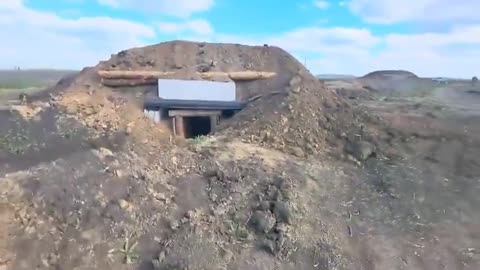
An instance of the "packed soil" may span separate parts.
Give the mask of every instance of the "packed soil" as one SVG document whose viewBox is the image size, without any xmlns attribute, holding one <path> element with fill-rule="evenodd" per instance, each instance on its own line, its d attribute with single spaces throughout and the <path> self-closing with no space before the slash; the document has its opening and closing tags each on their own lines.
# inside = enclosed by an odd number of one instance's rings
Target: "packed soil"
<svg viewBox="0 0 480 270">
<path fill-rule="evenodd" d="M 76 76 L 64 79 L 54 88 L 26 104 L 0 112 L 0 183 L 0 269 L 376 269 L 478 269 L 480 265 L 480 227 L 479 198 L 480 160 L 476 155 L 480 150 L 478 115 L 453 112 L 431 116 L 436 106 L 416 106 L 407 100 L 386 103 L 383 99 L 346 99 L 316 79 L 294 58 L 280 48 L 263 46 L 254 47 L 232 44 L 216 44 L 175 41 L 121 52 L 95 67 L 85 69 Z M 267 80 L 236 83 L 239 99 L 251 101 L 248 106 L 232 118 L 222 123 L 218 133 L 190 140 L 173 139 L 168 128 L 154 123 L 144 116 L 140 101 L 150 87 L 112 89 L 102 86 L 96 72 L 100 69 L 176 71 L 171 78 L 184 79 L 200 79 L 197 72 L 254 70 L 276 72 L 277 76 Z"/>
</svg>

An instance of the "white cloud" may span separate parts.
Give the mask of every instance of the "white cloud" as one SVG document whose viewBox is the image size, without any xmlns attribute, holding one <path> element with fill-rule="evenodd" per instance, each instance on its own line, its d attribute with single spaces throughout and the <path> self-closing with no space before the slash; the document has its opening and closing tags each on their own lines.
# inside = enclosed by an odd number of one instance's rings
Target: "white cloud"
<svg viewBox="0 0 480 270">
<path fill-rule="evenodd" d="M 317 8 L 322 9 L 327 9 L 329 6 L 330 5 L 328 1 L 322 0 L 318 0 L 314 1 L 314 4 Z"/>
<path fill-rule="evenodd" d="M 207 39 L 191 37 L 192 40 L 202 41 L 234 43 L 253 45 L 269 44 L 281 47 L 293 54 L 302 63 L 307 59 L 307 67 L 314 73 L 331 73 L 363 75 L 373 70 L 388 69 L 403 69 L 411 71 L 421 76 L 446 76 L 470 78 L 480 70 L 480 25 L 476 26 L 451 28 L 448 32 L 439 33 L 400 34 L 375 35 L 367 29 L 336 27 L 328 28 L 316 27 L 302 28 L 274 36 L 240 36 L 220 34 L 216 34 Z"/>
<path fill-rule="evenodd" d="M 168 15 L 178 17 L 186 18 L 195 13 L 207 11 L 214 6 L 214 0 L 98 0 L 99 3 L 113 8 L 119 8 L 132 10 L 136 10 L 149 13 L 155 13 Z"/>
<path fill-rule="evenodd" d="M 108 58 L 109 54 L 132 47 L 145 45 L 147 40 L 155 39 L 155 29 L 169 36 L 177 36 L 182 39 L 199 41 L 237 43 L 251 45 L 260 45 L 267 44 L 282 47 L 297 57 L 302 63 L 307 57 L 307 66 L 313 73 L 338 73 L 362 75 L 373 70 L 384 69 L 406 69 L 422 76 L 434 76 L 471 77 L 480 70 L 480 24 L 466 24 L 445 28 L 440 32 L 376 34 L 366 28 L 342 27 L 306 27 L 268 36 L 241 36 L 226 32 L 217 34 L 207 20 L 189 19 L 156 23 L 156 28 L 126 20 L 103 17 L 72 19 L 64 19 L 53 13 L 36 11 L 25 7 L 20 0 L 0 0 L 0 60 L 0 68 L 9 68 L 14 66 L 29 67 L 76 68 L 95 64 L 100 60 Z"/>
<path fill-rule="evenodd" d="M 366 29 L 362 29 L 339 27 L 324 28 L 320 27 L 310 27 L 295 30 L 277 36 L 269 37 L 265 40 L 266 43 L 279 45 L 286 50 L 299 52 L 312 53 L 325 53 L 349 50 L 361 51 L 374 46 L 380 42 L 380 38 L 374 36 Z"/>
<path fill-rule="evenodd" d="M 261 45 L 266 44 L 280 47 L 295 55 L 302 56 L 302 63 L 305 55 L 325 55 L 330 54 L 338 55 L 344 53 L 363 55 L 382 41 L 381 37 L 376 37 L 366 29 L 362 29 L 338 27 L 327 28 L 317 27 L 311 27 L 307 28 L 302 28 L 283 33 L 283 34 L 268 36 L 240 36 L 231 34 L 217 33 L 208 37 L 193 35 L 188 36 L 189 40 L 240 44 L 251 45 Z"/>
<path fill-rule="evenodd" d="M 2 0 L 4 1 L 0 2 L 0 11 L 3 11 L 8 9 L 13 8 L 19 7 L 23 5 L 23 0 Z"/>
<path fill-rule="evenodd" d="M 361 35 L 355 31 L 351 32 L 355 38 L 346 39 L 350 43 L 345 43 L 341 46 L 333 45 L 332 48 L 326 49 L 322 52 L 315 46 L 309 45 L 315 48 L 309 48 L 305 45 L 303 56 L 308 54 L 308 68 L 317 73 L 338 73 L 362 75 L 373 70 L 386 69 L 403 69 L 412 71 L 420 76 L 449 76 L 469 78 L 480 70 L 480 25 L 476 26 L 454 28 L 445 33 L 397 34 L 389 34 L 382 36 L 372 36 L 370 42 L 356 41 Z M 314 44 L 319 43 L 313 32 L 312 35 L 306 35 L 304 40 L 296 40 L 298 44 Z M 279 40 L 279 44 L 282 43 L 288 46 L 290 40 Z M 367 34 L 362 34 L 368 38 Z"/>
<path fill-rule="evenodd" d="M 387 24 L 394 23 L 415 21 L 420 22 L 432 22 L 449 21 L 458 23 L 463 22 L 480 22 L 480 17 L 477 13 L 480 9 L 480 1 L 463 0 L 459 0 L 455 2 L 448 0 L 406 0 L 402 1 L 396 0 L 349 0 L 347 5 L 351 12 L 356 15 L 371 23 Z"/>
<path fill-rule="evenodd" d="M 190 33 L 196 35 L 208 35 L 213 34 L 214 30 L 208 21 L 201 19 L 194 20 L 189 20 L 182 22 L 178 23 L 168 22 L 159 22 L 157 25 L 159 30 L 164 33 L 169 34 L 179 34 Z"/>
<path fill-rule="evenodd" d="M 80 68 L 85 66 L 94 65 L 100 60 L 110 57 L 109 55 L 125 48 L 146 45 L 145 40 L 156 37 L 154 29 L 146 25 L 125 20 L 106 17 L 92 17 L 76 19 L 64 19 L 52 13 L 33 10 L 24 6 L 21 0 L 5 0 L 0 2 L 0 33 L 1 47 L 6 50 L 0 50 L 0 68 L 9 68 L 13 66 L 30 67 L 69 68 Z M 16 53 L 12 54 L 12 48 Z"/>
</svg>

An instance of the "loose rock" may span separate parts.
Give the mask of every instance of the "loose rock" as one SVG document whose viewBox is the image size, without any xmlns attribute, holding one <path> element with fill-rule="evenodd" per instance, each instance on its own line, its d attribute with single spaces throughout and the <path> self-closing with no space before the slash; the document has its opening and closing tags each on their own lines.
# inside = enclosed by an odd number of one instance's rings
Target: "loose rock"
<svg viewBox="0 0 480 270">
<path fill-rule="evenodd" d="M 352 154 L 355 158 L 361 161 L 364 161 L 374 155 L 375 151 L 375 149 L 373 145 L 367 142 L 363 141 L 356 143 L 353 145 Z"/>
<path fill-rule="evenodd" d="M 222 259 L 226 261 L 227 263 L 231 261 L 232 261 L 232 260 L 234 256 L 233 252 L 231 250 L 223 248 L 221 251 L 221 255 Z"/>
<path fill-rule="evenodd" d="M 273 255 L 275 255 L 275 245 L 274 241 L 273 241 L 269 239 L 266 239 L 261 243 L 260 248 L 264 250 L 270 254 Z"/>
<path fill-rule="evenodd" d="M 280 200 L 282 199 L 282 195 L 280 191 L 276 186 L 272 185 L 270 185 L 267 190 L 266 193 L 266 197 L 267 195 L 268 200 L 275 201 Z"/>
<path fill-rule="evenodd" d="M 74 114 L 78 113 L 79 108 L 78 107 L 77 105 L 73 104 L 69 105 L 71 106 L 66 107 L 65 112 L 68 114 Z"/>
<path fill-rule="evenodd" d="M 261 201 L 257 207 L 257 210 L 262 211 L 269 211 L 271 207 L 271 202 L 267 201 L 262 201 L 262 203 Z"/>
<path fill-rule="evenodd" d="M 291 147 L 290 152 L 293 155 L 297 157 L 300 157 L 301 158 L 305 156 L 304 152 L 301 148 L 297 147 Z"/>
</svg>

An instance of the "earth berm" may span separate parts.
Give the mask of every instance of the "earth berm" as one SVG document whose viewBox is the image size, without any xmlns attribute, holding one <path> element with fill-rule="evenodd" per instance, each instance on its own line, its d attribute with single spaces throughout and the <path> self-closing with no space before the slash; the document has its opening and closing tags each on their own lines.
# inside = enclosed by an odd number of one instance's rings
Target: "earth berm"
<svg viewBox="0 0 480 270">
<path fill-rule="evenodd" d="M 475 224 L 479 224 L 478 199 L 467 195 L 454 207 L 449 182 L 436 183 L 404 150 L 411 136 L 389 125 L 380 117 L 361 106 L 353 106 L 310 74 L 298 61 L 280 48 L 265 46 L 254 47 L 232 44 L 218 44 L 176 41 L 123 51 L 94 67 L 85 69 L 76 76 L 67 78 L 29 103 L 0 114 L 0 179 L 2 186 L 0 197 L 0 268 L 9 269 L 442 269 L 478 269 L 479 231 Z M 259 70 L 277 73 L 272 79 L 236 83 L 243 100 L 252 100 L 245 109 L 221 125 L 216 134 L 191 140 L 172 139 L 167 127 L 155 124 L 144 116 L 140 101 L 151 89 L 147 86 L 137 89 L 103 87 L 96 71 L 104 69 L 173 71 L 171 78 L 200 79 L 201 72 Z M 475 171 L 469 175 L 459 174 L 457 188 L 473 193 Z"/>
</svg>

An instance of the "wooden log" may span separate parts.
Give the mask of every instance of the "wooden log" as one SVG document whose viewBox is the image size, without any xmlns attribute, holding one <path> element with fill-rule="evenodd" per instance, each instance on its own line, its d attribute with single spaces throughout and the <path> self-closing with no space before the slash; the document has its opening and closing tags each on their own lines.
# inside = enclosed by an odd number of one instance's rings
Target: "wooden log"
<svg viewBox="0 0 480 270">
<path fill-rule="evenodd" d="M 273 77 L 277 74 L 274 72 L 252 71 L 237 71 L 235 72 L 206 72 L 200 73 L 199 71 L 199 75 L 204 79 L 225 78 L 229 78 L 230 80 L 237 81 L 246 81 L 264 79 L 268 79 Z"/>
<path fill-rule="evenodd" d="M 239 71 L 237 72 L 229 72 L 229 76 L 232 80 L 237 81 L 245 80 L 246 81 L 251 80 L 268 79 L 273 77 L 277 74 L 274 72 L 252 71 Z"/>
<path fill-rule="evenodd" d="M 156 79 L 168 77 L 168 75 L 171 75 L 175 73 L 173 72 L 152 71 L 140 70 L 100 70 L 99 69 L 98 74 L 101 78 L 108 79 L 145 79 L 143 80 L 152 79 Z"/>
<path fill-rule="evenodd" d="M 102 84 L 109 87 L 133 87 L 149 85 L 155 85 L 158 83 L 158 79 L 103 79 L 102 77 L 101 82 Z"/>
<path fill-rule="evenodd" d="M 210 116 L 210 132 L 213 133 L 216 131 L 218 123 L 219 116 L 217 115 L 214 115 Z"/>
<path fill-rule="evenodd" d="M 202 72 L 204 73 L 199 72 L 198 73 L 202 79 L 206 80 L 219 81 L 224 82 L 228 82 L 232 81 L 226 72 Z"/>
<path fill-rule="evenodd" d="M 185 137 L 185 131 L 184 120 L 182 116 L 176 116 L 174 117 L 175 121 L 174 120 L 175 125 L 174 128 L 175 128 L 175 132 L 176 136 L 181 137 Z"/>
</svg>

